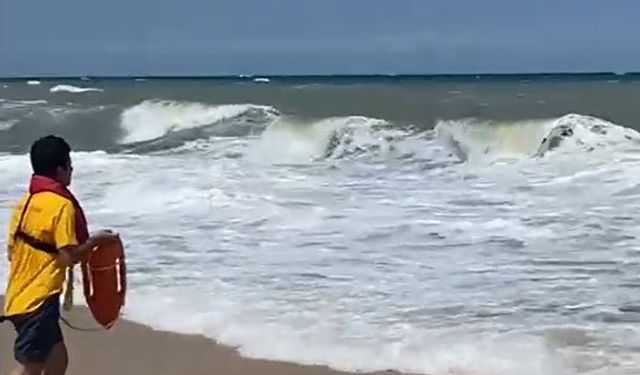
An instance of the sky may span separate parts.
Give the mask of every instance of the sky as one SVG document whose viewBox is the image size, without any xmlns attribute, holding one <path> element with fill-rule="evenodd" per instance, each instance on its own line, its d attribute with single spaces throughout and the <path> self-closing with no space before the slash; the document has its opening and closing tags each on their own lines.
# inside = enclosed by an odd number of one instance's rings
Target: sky
<svg viewBox="0 0 640 375">
<path fill-rule="evenodd" d="M 0 0 L 0 76 L 105 76 L 283 74 L 383 74 L 514 73 L 614 71 L 621 72 L 640 70 L 640 50 L 638 46 L 640 1 L 632 0 L 278 0 Z"/>
</svg>

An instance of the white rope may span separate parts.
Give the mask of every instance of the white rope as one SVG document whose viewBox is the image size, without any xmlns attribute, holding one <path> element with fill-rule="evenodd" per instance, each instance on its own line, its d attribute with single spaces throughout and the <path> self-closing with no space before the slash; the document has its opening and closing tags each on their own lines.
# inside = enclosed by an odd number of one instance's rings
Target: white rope
<svg viewBox="0 0 640 375">
<path fill-rule="evenodd" d="M 67 281 L 64 296 L 63 309 L 66 311 L 70 311 L 73 305 L 74 277 L 73 266 L 69 266 L 67 270 Z M 88 332 L 92 332 L 106 330 L 102 327 L 94 328 L 80 327 L 74 324 L 70 323 L 68 319 L 61 315 L 60 319 L 65 325 L 74 330 Z"/>
</svg>

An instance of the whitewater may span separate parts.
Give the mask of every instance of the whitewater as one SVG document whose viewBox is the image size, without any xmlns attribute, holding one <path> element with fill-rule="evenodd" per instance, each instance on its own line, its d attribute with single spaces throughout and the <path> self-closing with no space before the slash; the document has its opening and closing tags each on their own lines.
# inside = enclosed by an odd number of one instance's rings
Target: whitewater
<svg viewBox="0 0 640 375">
<path fill-rule="evenodd" d="M 351 371 L 396 369 L 414 374 L 458 370 L 503 375 L 625 375 L 639 372 L 640 302 L 637 297 L 639 256 L 640 134 L 633 128 L 602 117 L 571 110 L 555 116 L 473 116 L 466 112 L 421 123 L 389 114 L 353 110 L 310 114 L 249 96 L 227 100 L 138 96 L 125 102 L 106 99 L 115 88 L 91 81 L 92 92 L 50 90 L 71 81 L 39 84 L 8 82 L 22 90 L 41 90 L 32 96 L 0 91 L 0 226 L 6 228 L 12 203 L 23 192 L 30 173 L 26 148 L 34 137 L 50 130 L 75 140 L 73 189 L 83 203 L 92 229 L 111 228 L 120 232 L 127 248 L 129 289 L 125 318 L 170 331 L 201 334 L 238 349 L 244 356 L 325 365 Z M 0 288 L 6 285 L 6 261 L 0 261 Z M 275 81 L 254 83 L 254 90 L 269 90 Z M 289 90 L 316 92 L 319 88 L 296 86 Z M 460 91 L 447 87 L 450 97 L 458 97 Z M 81 288 L 77 288 L 76 303 L 82 303 Z"/>
</svg>

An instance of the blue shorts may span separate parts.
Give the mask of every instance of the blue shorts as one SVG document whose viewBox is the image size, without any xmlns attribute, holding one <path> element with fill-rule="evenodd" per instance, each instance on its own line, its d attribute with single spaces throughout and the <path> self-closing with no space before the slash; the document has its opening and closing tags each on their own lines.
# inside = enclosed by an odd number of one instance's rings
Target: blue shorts
<svg viewBox="0 0 640 375">
<path fill-rule="evenodd" d="M 44 363 L 55 345 L 63 341 L 62 333 L 59 325 L 60 309 L 59 294 L 50 297 L 36 310 L 30 313 L 8 317 L 6 318 L 13 323 L 17 334 L 14 345 L 14 356 L 17 361 L 22 364 L 33 363 Z"/>
</svg>

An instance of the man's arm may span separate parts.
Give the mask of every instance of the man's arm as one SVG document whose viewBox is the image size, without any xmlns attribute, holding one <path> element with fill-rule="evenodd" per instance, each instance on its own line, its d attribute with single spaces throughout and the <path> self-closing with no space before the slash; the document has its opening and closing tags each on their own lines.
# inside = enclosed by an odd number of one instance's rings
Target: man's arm
<svg viewBox="0 0 640 375">
<path fill-rule="evenodd" d="M 100 231 L 93 235 L 83 244 L 65 246 L 59 249 L 58 260 L 66 266 L 72 266 L 83 259 L 90 252 L 97 246 L 104 242 L 108 241 L 117 237 L 118 234 L 108 231 Z"/>
<path fill-rule="evenodd" d="M 58 260 L 66 266 L 71 266 L 80 261 L 97 246 L 104 241 L 110 240 L 118 235 L 108 231 L 101 231 L 89 237 L 87 241 L 83 243 L 78 243 L 75 227 L 75 214 L 73 206 L 70 203 L 63 206 L 56 220 L 54 234 L 56 247 L 58 248 Z"/>
<path fill-rule="evenodd" d="M 13 218 L 11 223 L 10 223 L 6 242 L 7 246 L 6 245 L 7 257 L 8 262 L 11 262 L 12 256 L 12 250 L 14 243 L 14 235 L 17 228 L 14 227 L 16 226 L 15 219 L 15 212 L 14 214 L 14 218 Z"/>
<path fill-rule="evenodd" d="M 78 245 L 72 245 L 63 247 L 59 249 L 59 253 L 57 257 L 59 262 L 66 266 L 72 266 L 77 263 L 85 257 L 88 253 L 94 249 L 97 245 L 93 239 L 88 239 L 85 243 Z"/>
<path fill-rule="evenodd" d="M 19 220 L 21 213 L 22 213 L 24 200 L 23 199 L 22 204 L 18 204 L 13 207 L 13 211 L 12 213 L 10 222 L 8 226 L 8 230 L 6 244 L 7 258 L 8 262 L 11 262 L 12 257 L 12 250 L 14 242 L 14 236 Z"/>
<path fill-rule="evenodd" d="M 11 250 L 13 246 L 13 232 L 10 228 L 9 231 L 9 233 L 7 237 L 6 243 L 7 261 L 10 262 L 11 262 Z"/>
</svg>

